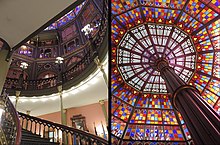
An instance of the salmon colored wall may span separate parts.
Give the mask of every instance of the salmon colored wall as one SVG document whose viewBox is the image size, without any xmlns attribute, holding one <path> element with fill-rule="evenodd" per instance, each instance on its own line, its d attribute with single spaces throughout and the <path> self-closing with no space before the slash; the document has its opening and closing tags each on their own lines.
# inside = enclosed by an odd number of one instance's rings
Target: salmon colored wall
<svg viewBox="0 0 220 145">
<path fill-rule="evenodd" d="M 66 109 L 67 120 L 67 124 L 68 126 L 72 126 L 71 120 L 70 119 L 73 115 L 77 115 L 81 114 L 86 117 L 86 123 L 87 127 L 89 130 L 89 132 L 95 134 L 94 130 L 94 126 L 93 123 L 94 121 L 97 129 L 98 134 L 103 132 L 101 125 L 101 120 L 104 126 L 105 131 L 107 132 L 105 120 L 104 115 L 102 111 L 102 107 L 101 107 L 100 103 L 94 103 L 96 104 L 92 104 L 84 106 L 71 108 Z M 47 120 L 52 121 L 57 123 L 61 123 L 61 116 L 60 112 L 57 112 L 49 114 L 39 116 L 37 117 Z M 109 102 L 105 101 L 105 105 L 107 113 L 108 113 L 108 103 Z"/>
</svg>

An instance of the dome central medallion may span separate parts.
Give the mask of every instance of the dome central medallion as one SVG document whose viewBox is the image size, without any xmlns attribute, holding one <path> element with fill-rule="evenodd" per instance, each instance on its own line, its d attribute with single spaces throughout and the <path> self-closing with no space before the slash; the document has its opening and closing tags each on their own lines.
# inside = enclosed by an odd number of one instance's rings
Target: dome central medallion
<svg viewBox="0 0 220 145">
<path fill-rule="evenodd" d="M 156 61 L 162 58 L 168 60 L 169 64 L 182 79 L 187 83 L 190 79 L 194 73 L 195 69 L 196 51 L 190 37 L 184 32 L 178 28 L 172 25 L 152 24 L 143 24 L 131 29 L 125 33 L 118 46 L 117 51 L 117 66 L 124 80 L 127 84 L 140 91 L 148 93 L 154 92 L 155 93 L 168 93 L 164 81 L 154 66 Z"/>
</svg>

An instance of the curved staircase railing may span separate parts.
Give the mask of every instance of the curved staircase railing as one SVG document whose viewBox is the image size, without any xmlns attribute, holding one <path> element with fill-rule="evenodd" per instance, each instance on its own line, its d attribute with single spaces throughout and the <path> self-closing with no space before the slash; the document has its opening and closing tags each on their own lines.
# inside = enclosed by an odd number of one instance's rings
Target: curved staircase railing
<svg viewBox="0 0 220 145">
<path fill-rule="evenodd" d="M 22 129 L 24 129 L 30 131 L 35 134 L 39 135 L 43 138 L 51 139 L 50 140 L 51 142 L 58 143 L 66 145 L 106 145 L 108 144 L 107 140 L 87 132 L 81 130 L 66 126 L 56 123 L 42 119 L 18 112 Z"/>
<path fill-rule="evenodd" d="M 0 96 L 0 138 L 0 144 L 3 145 L 20 145 L 21 139 L 21 128 L 20 123 L 16 109 L 15 109 L 13 104 L 11 102 L 6 93 L 4 93 L 4 94 Z"/>
</svg>

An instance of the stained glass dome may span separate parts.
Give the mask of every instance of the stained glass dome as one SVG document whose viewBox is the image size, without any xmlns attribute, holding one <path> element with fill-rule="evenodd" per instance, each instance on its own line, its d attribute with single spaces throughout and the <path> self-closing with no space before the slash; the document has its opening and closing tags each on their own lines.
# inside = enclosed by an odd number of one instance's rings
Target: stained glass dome
<svg viewBox="0 0 220 145">
<path fill-rule="evenodd" d="M 112 54 L 111 67 L 112 65 L 111 86 L 112 101 L 111 108 L 111 125 L 112 144 L 134 145 L 161 144 L 191 144 L 193 140 L 181 115 L 178 111 L 174 109 L 171 103 L 171 94 L 167 93 L 166 84 L 153 64 L 159 59 L 164 58 L 169 61 L 169 65 L 173 68 L 176 74 L 186 83 L 194 86 L 199 90 L 204 101 L 215 111 L 220 115 L 220 103 L 219 99 L 220 95 L 220 49 L 219 45 L 220 35 L 220 20 L 219 11 L 220 5 L 218 1 L 214 0 L 140 0 L 132 0 L 128 1 L 124 0 L 112 0 L 112 13 L 111 30 Z"/>
</svg>

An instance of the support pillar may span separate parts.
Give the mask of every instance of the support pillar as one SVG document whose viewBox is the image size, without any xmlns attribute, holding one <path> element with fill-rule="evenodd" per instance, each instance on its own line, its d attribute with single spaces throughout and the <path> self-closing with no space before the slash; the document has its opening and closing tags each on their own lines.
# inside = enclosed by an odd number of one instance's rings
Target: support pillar
<svg viewBox="0 0 220 145">
<path fill-rule="evenodd" d="M 2 50 L 0 46 L 0 60 L 1 64 L 0 75 L 1 79 L 0 80 L 0 95 L 3 89 L 7 74 L 8 70 L 10 66 L 11 58 L 8 62 L 6 59 L 8 55 L 9 50 L 3 49 Z"/>
<path fill-rule="evenodd" d="M 172 94 L 172 103 L 175 109 L 179 111 L 183 117 L 192 136 L 192 138 L 196 145 L 201 145 L 199 144 L 208 145 L 215 145 L 220 144 L 219 135 L 220 137 L 220 132 L 219 121 L 220 121 L 216 112 L 202 100 L 200 93 L 195 87 L 187 85 L 174 71 L 170 66 L 169 68 L 168 62 L 165 60 L 160 60 L 156 62 L 156 66 L 158 70 L 161 74 L 161 76 L 164 80 L 165 81 L 168 92 Z"/>
<path fill-rule="evenodd" d="M 63 106 L 63 102 L 62 89 L 62 85 L 60 85 L 57 87 L 60 98 L 61 113 L 61 123 L 62 125 L 66 125 L 65 116 Z M 67 144 L 67 136 L 66 132 L 62 132 L 62 142 L 65 144 Z"/>
<path fill-rule="evenodd" d="M 57 87 L 60 98 L 60 102 L 61 112 L 61 124 L 64 125 L 65 125 L 66 120 L 65 122 L 65 116 L 63 108 L 63 103 L 62 90 L 62 85 L 61 85 Z"/>
<path fill-rule="evenodd" d="M 16 97 L 15 108 L 17 111 L 17 106 L 19 98 L 21 91 L 16 91 Z"/>
<path fill-rule="evenodd" d="M 107 112 L 105 107 L 104 100 L 99 100 L 99 102 L 101 105 L 104 116 L 105 117 L 106 125 L 108 124 L 108 119 Z"/>
</svg>

